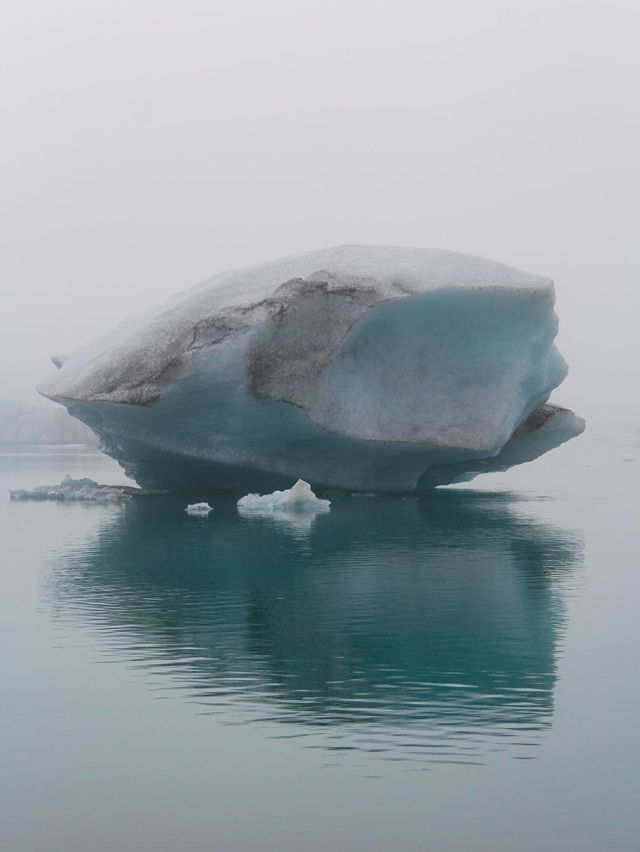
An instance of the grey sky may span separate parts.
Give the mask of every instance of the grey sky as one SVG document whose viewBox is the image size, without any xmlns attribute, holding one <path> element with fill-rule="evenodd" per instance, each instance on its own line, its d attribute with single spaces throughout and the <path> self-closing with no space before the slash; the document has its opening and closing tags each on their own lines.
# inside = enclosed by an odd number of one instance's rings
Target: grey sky
<svg viewBox="0 0 640 852">
<path fill-rule="evenodd" d="M 86 343 L 128 314 L 218 271 L 303 250 L 347 242 L 431 246 L 473 252 L 555 278 L 561 326 L 559 344 L 572 370 L 556 399 L 592 417 L 606 400 L 612 412 L 637 417 L 639 403 L 623 388 L 638 384 L 638 200 L 640 196 L 639 5 L 621 0 L 505 0 L 418 2 L 183 0 L 59 0 L 43 2 L 5 2 L 0 26 L 1 204 L 0 395 L 29 395 L 32 382 L 49 369 L 49 355 Z"/>
</svg>

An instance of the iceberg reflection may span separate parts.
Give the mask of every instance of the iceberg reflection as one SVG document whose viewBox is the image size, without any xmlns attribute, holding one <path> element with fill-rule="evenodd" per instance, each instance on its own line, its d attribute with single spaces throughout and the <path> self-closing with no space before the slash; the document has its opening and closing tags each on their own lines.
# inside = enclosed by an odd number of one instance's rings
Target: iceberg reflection
<svg viewBox="0 0 640 852">
<path fill-rule="evenodd" d="M 381 751 L 422 760 L 472 761 L 511 742 L 523 757 L 552 721 L 557 652 L 566 626 L 566 603 L 582 556 L 579 536 L 526 515 L 526 504 L 510 496 L 467 492 L 440 492 L 420 498 L 341 498 L 299 538 L 265 519 L 239 516 L 233 498 L 217 497 L 209 523 L 193 525 L 183 514 L 183 502 L 170 497 L 135 500 L 108 519 L 92 539 L 56 558 L 49 588 L 57 620 L 87 631 L 94 645 L 114 659 L 137 661 L 141 673 L 163 692 L 173 690 L 229 723 L 263 722 L 271 734 L 319 737 L 321 746 Z"/>
</svg>

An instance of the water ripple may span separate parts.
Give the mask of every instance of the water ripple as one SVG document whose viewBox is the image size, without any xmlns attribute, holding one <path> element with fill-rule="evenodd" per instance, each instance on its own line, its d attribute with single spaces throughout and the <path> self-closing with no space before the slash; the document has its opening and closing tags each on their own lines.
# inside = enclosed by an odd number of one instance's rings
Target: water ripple
<svg viewBox="0 0 640 852">
<path fill-rule="evenodd" d="M 267 737 L 307 737 L 309 747 L 335 752 L 357 751 L 387 760 L 475 764 L 508 747 L 519 760 L 532 755 L 552 721 L 557 659 L 565 628 L 567 598 L 575 588 L 582 553 L 579 537 L 529 517 L 521 502 L 496 495 L 447 492 L 420 499 L 341 499 L 301 538 L 285 528 L 239 517 L 231 500 L 219 497 L 208 522 L 193 525 L 172 497 L 133 501 L 122 511 L 106 515 L 97 532 L 52 555 L 46 599 L 63 642 L 76 642 L 78 629 L 98 662 L 125 662 L 135 677 L 143 677 L 155 697 L 178 697 L 191 703 L 196 714 L 211 714 L 226 724 L 265 725 Z"/>
</svg>

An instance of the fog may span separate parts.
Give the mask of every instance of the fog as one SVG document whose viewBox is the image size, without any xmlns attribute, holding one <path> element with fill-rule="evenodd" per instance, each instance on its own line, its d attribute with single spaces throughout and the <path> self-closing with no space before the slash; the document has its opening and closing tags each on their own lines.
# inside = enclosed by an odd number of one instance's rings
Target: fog
<svg viewBox="0 0 640 852">
<path fill-rule="evenodd" d="M 635 2 L 578 0 L 405 2 L 189 0 L 110 0 L 5 3 L 0 32 L 1 175 L 0 396 L 33 397 L 33 385 L 50 367 L 49 357 L 87 342 L 124 317 L 219 271 L 305 250 L 349 242 L 439 247 L 479 254 L 555 278 L 561 327 L 559 345 L 570 365 L 570 376 L 553 398 L 596 421 L 611 418 L 640 425 L 638 335 L 638 226 L 640 119 L 638 106 L 640 9 Z"/>
</svg>

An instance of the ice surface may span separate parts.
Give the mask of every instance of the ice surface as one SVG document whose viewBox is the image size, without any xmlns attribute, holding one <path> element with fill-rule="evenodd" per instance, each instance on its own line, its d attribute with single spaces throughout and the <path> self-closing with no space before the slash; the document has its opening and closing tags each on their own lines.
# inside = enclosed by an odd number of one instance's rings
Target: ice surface
<svg viewBox="0 0 640 852">
<path fill-rule="evenodd" d="M 585 425 L 576 415 L 545 403 L 566 375 L 566 365 L 553 343 L 557 331 L 553 281 L 479 258 L 437 250 L 342 246 L 220 275 L 142 316 L 131 319 L 94 344 L 56 361 L 60 369 L 39 388 L 44 394 L 60 402 L 98 433 L 104 446 L 142 486 L 177 490 L 198 488 L 262 491 L 289 487 L 298 475 L 313 484 L 356 490 L 410 492 L 529 460 L 581 432 Z"/>
<path fill-rule="evenodd" d="M 67 501 L 79 501 L 103 503 L 117 503 L 127 501 L 135 489 L 125 486 L 102 485 L 89 478 L 74 479 L 67 474 L 59 485 L 44 485 L 28 490 L 14 490 L 10 492 L 12 500 L 44 500 Z"/>
<path fill-rule="evenodd" d="M 204 502 L 194 504 L 190 504 L 186 507 L 185 511 L 189 516 L 198 517 L 206 517 L 214 510 L 208 503 Z"/>
</svg>

